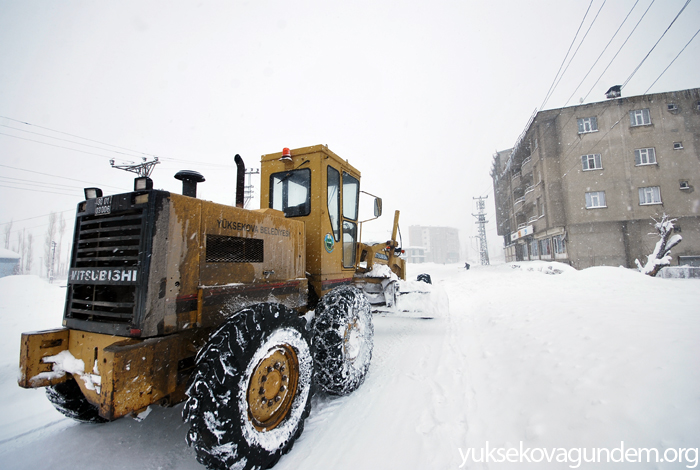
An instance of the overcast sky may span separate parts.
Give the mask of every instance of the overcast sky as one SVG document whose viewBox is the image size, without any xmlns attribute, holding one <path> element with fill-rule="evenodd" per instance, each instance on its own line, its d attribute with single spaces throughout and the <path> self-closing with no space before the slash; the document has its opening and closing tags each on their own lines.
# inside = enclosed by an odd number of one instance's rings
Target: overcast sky
<svg viewBox="0 0 700 470">
<path fill-rule="evenodd" d="M 198 170 L 208 180 L 199 186 L 199 197 L 224 203 L 234 201 L 235 153 L 241 154 L 248 167 L 258 167 L 261 154 L 323 143 L 362 172 L 362 189 L 384 198 L 385 217 L 365 227 L 365 233 L 381 235 L 390 228 L 394 209 L 400 209 L 406 246 L 409 225 L 453 226 L 462 229 L 462 244 L 471 259 L 479 261 L 472 236 L 476 235 L 474 197 L 487 195 L 491 258 L 502 257 L 501 239 L 496 236 L 490 168 L 494 151 L 511 148 L 534 111 L 542 106 L 561 66 L 564 73 L 543 109 L 603 100 L 608 87 L 626 82 L 688 0 L 655 0 L 625 47 L 620 48 L 653 0 L 623 0 L 391 1 L 200 1 L 0 1 L 0 224 L 15 220 L 13 230 L 25 228 L 35 234 L 35 246 L 42 245 L 49 212 L 63 212 L 71 227 L 75 208 L 86 186 L 101 186 L 106 194 L 131 190 L 134 175 L 110 168 L 109 158 L 130 162 L 156 155 L 163 161 L 151 175 L 157 188 L 180 192 L 181 184 L 172 177 L 180 169 Z M 700 28 L 700 0 L 690 3 L 622 91 L 626 96 L 700 87 L 700 37 L 696 37 L 652 88 L 648 89 Z M 631 14 L 597 64 L 593 65 L 631 9 Z M 578 49 L 572 61 L 563 61 L 581 25 L 568 58 Z"/>
</svg>

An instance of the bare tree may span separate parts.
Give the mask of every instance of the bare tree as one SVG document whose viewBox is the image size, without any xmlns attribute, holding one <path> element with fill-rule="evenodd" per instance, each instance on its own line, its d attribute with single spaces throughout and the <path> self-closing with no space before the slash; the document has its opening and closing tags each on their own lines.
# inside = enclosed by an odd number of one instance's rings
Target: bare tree
<svg viewBox="0 0 700 470">
<path fill-rule="evenodd" d="M 59 234 L 57 249 L 56 253 L 58 253 L 56 257 L 58 261 L 58 274 L 62 274 L 62 265 L 61 261 L 62 257 L 62 242 L 66 228 L 66 222 L 64 218 L 63 213 L 60 213 L 58 224 L 58 236 Z"/>
<path fill-rule="evenodd" d="M 670 265 L 671 261 L 670 250 L 682 241 L 681 235 L 673 234 L 674 228 L 674 222 L 678 219 L 671 219 L 664 213 L 660 222 L 654 219 L 654 226 L 660 239 L 656 244 L 653 252 L 647 256 L 647 263 L 643 266 L 637 259 L 635 262 L 640 272 L 654 277 L 664 267 Z"/>
<path fill-rule="evenodd" d="M 26 233 L 24 228 L 22 231 L 22 237 L 21 252 L 20 252 L 22 268 L 21 269 L 23 275 L 27 272 L 26 258 L 27 260 L 27 252 L 28 246 L 27 248 Z"/>
<path fill-rule="evenodd" d="M 12 219 L 11 222 L 7 223 L 4 229 L 4 245 L 5 249 L 9 249 L 10 245 L 10 236 L 12 228 L 13 223 Z"/>
<path fill-rule="evenodd" d="M 33 260 L 33 237 L 32 233 L 28 233 L 26 242 L 27 246 L 25 265 L 26 274 L 30 274 L 32 266 Z"/>
<path fill-rule="evenodd" d="M 12 250 L 16 253 L 20 255 L 19 264 L 18 262 L 17 270 L 17 274 L 23 274 L 23 260 L 21 255 L 23 242 L 22 235 L 22 233 L 18 231 L 16 239 L 17 238 L 15 250 Z"/>
<path fill-rule="evenodd" d="M 47 271 L 47 276 L 51 271 L 52 263 L 53 259 L 52 254 L 52 245 L 55 240 L 56 233 L 57 227 L 57 219 L 56 214 L 52 212 L 49 216 L 49 223 L 46 234 L 44 250 L 44 261 L 45 267 Z"/>
</svg>

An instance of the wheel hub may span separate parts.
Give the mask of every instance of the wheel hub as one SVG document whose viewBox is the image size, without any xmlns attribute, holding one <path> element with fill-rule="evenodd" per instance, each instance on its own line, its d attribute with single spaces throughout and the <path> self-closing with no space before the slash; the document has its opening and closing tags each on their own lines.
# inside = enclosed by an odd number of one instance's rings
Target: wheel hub
<svg viewBox="0 0 700 470">
<path fill-rule="evenodd" d="M 249 412 L 249 418 L 258 431 L 270 431 L 280 424 L 289 413 L 296 392 L 299 375 L 299 366 L 298 359 L 293 349 L 287 343 L 270 349 L 263 359 L 256 366 L 251 377 L 247 392 L 247 397 Z"/>
<path fill-rule="evenodd" d="M 347 362 L 354 362 L 360 352 L 361 336 L 361 332 L 359 323 L 357 319 L 356 319 L 349 323 L 344 335 L 343 341 L 344 357 Z"/>
</svg>

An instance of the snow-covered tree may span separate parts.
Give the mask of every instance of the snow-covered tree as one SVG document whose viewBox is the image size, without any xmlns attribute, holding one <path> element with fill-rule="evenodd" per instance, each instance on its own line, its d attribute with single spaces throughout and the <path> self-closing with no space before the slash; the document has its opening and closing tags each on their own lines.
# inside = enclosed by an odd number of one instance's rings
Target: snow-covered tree
<svg viewBox="0 0 700 470">
<path fill-rule="evenodd" d="M 33 261 L 33 237 L 32 233 L 28 233 L 26 242 L 27 248 L 25 262 L 25 272 L 30 275 Z"/>
<path fill-rule="evenodd" d="M 52 250 L 55 239 L 57 228 L 57 220 L 56 213 L 50 213 L 49 218 L 49 223 L 46 234 L 44 249 L 44 261 L 45 267 L 47 271 L 47 275 L 50 275 L 53 267 L 53 261 Z"/>
<path fill-rule="evenodd" d="M 654 277 L 663 267 L 670 265 L 671 261 L 670 250 L 682 241 L 682 237 L 678 234 L 673 234 L 674 226 L 674 222 L 678 219 L 671 219 L 664 213 L 662 219 L 658 221 L 652 218 L 657 233 L 660 238 L 656 244 L 653 252 L 647 256 L 647 261 L 644 266 L 637 259 L 635 262 L 640 272 Z"/>
<path fill-rule="evenodd" d="M 57 253 L 56 257 L 58 262 L 58 268 L 57 270 L 59 274 L 63 274 L 63 269 L 61 261 L 62 259 L 62 242 L 66 227 L 66 222 L 64 218 L 63 213 L 60 213 L 58 224 L 58 231 L 59 239 L 56 253 Z"/>
<path fill-rule="evenodd" d="M 4 240 L 5 246 L 4 244 L 5 249 L 9 249 L 10 247 L 10 236 L 12 229 L 13 221 L 11 220 L 10 222 L 5 225 L 4 232 Z"/>
</svg>

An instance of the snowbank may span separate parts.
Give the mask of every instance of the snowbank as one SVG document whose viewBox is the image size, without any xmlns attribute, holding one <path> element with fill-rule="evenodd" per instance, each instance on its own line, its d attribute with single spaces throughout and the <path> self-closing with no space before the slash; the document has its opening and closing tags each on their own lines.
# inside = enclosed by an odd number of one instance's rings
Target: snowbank
<svg viewBox="0 0 700 470">
<path fill-rule="evenodd" d="M 316 396 L 305 430 L 290 453 L 282 458 L 275 469 L 350 469 L 363 468 L 460 469 L 465 451 L 489 447 L 586 448 L 651 448 L 660 450 L 700 447 L 700 287 L 699 280 L 653 278 L 625 268 L 601 267 L 577 271 L 562 264 L 537 262 L 472 267 L 468 272 L 458 265 L 409 265 L 410 279 L 425 271 L 449 296 L 449 315 L 429 320 L 391 316 L 375 316 L 375 346 L 371 369 L 363 386 L 349 397 Z M 15 381 L 20 330 L 36 330 L 60 325 L 64 290 L 29 275 L 0 280 L 0 294 L 5 301 L 0 313 L 10 325 L 3 330 L 0 394 L 0 457 L 5 467 L 18 469 L 129 468 L 202 469 L 184 443 L 186 430 L 180 419 L 181 406 L 165 409 L 156 407 L 142 423 L 128 418 L 104 425 L 79 425 L 64 419 L 51 408 L 41 391 L 20 389 Z M 573 468 L 569 463 L 513 464 L 476 463 L 471 460 L 461 468 Z M 577 468 L 687 468 L 677 463 L 582 464 Z M 99 453 L 85 452 L 86 442 Z"/>
</svg>

